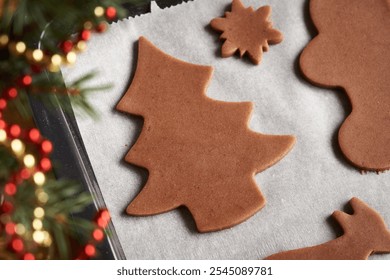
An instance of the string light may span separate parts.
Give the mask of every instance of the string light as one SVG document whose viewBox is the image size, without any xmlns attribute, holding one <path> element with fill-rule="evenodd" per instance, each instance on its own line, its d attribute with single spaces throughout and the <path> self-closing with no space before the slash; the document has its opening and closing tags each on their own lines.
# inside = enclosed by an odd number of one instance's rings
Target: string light
<svg viewBox="0 0 390 280">
<path fill-rule="evenodd" d="M 22 78 L 22 85 L 28 87 L 26 86 L 30 86 L 32 83 L 32 77 L 29 75 L 24 75 Z"/>
<path fill-rule="evenodd" d="M 115 8 L 111 6 L 107 8 L 106 11 L 106 17 L 111 20 L 115 19 L 117 12 Z"/>
<path fill-rule="evenodd" d="M 105 11 L 103 7 L 99 6 L 98 6 L 94 9 L 94 13 L 96 17 L 101 17 L 103 16 Z"/>
<path fill-rule="evenodd" d="M 34 219 L 32 225 L 35 230 L 41 230 L 43 226 L 43 224 L 41 220 L 39 219 Z"/>
<path fill-rule="evenodd" d="M 16 194 L 17 190 L 17 188 L 15 184 L 11 183 L 7 183 L 4 188 L 5 193 L 10 196 L 12 196 Z"/>
<path fill-rule="evenodd" d="M 85 22 L 83 26 L 85 30 L 86 29 L 89 30 L 93 28 L 93 23 L 90 21 L 86 21 L 88 22 Z"/>
<path fill-rule="evenodd" d="M 1 35 L 0 36 L 0 46 L 2 47 L 6 46 L 9 42 L 9 38 L 8 35 L 4 34 L 3 34 Z"/>
<path fill-rule="evenodd" d="M 41 148 L 43 152 L 47 154 L 51 153 L 53 147 L 51 142 L 47 140 L 44 140 L 41 145 Z"/>
<path fill-rule="evenodd" d="M 7 106 L 7 101 L 5 99 L 1 98 L 0 101 L 0 110 L 4 110 Z"/>
<path fill-rule="evenodd" d="M 52 244 L 52 240 L 50 235 L 49 232 L 45 231 L 43 231 L 44 238 L 43 243 L 44 246 L 48 247 Z"/>
<path fill-rule="evenodd" d="M 44 217 L 45 213 L 44 209 L 42 207 L 38 207 L 34 209 L 34 215 L 36 218 L 40 218 L 39 219 Z"/>
<path fill-rule="evenodd" d="M 19 223 L 19 225 L 18 223 L 15 227 L 15 230 L 16 234 L 20 235 L 20 236 L 25 234 L 26 233 L 26 229 L 24 225 Z"/>
<path fill-rule="evenodd" d="M 96 252 L 96 250 L 94 246 L 90 244 L 88 244 L 87 246 L 86 244 L 84 251 L 87 256 L 90 257 L 94 256 Z"/>
<path fill-rule="evenodd" d="M 24 42 L 17 42 L 15 46 L 15 49 L 17 53 L 22 54 L 26 51 L 26 46 Z"/>
<path fill-rule="evenodd" d="M 67 40 L 61 43 L 60 47 L 65 55 L 63 59 L 60 54 L 55 54 L 47 56 L 41 49 L 29 49 L 23 41 L 14 42 L 10 40 L 9 36 L 6 34 L 0 34 L 0 47 L 8 46 L 12 54 L 21 55 L 24 54 L 27 59 L 36 63 L 44 64 L 42 66 L 51 72 L 56 72 L 60 71 L 60 66 L 65 62 L 69 64 L 74 64 L 76 61 L 76 55 L 75 51 L 84 51 L 86 47 L 85 41 L 89 40 L 91 35 L 91 31 L 94 27 L 94 23 L 91 21 L 86 21 L 83 25 L 83 30 L 80 31 L 79 40 Z M 100 6 L 94 7 L 94 13 L 97 18 L 103 17 L 105 15 L 107 19 L 112 20 L 116 18 L 117 14 L 116 8 L 111 6 L 106 8 Z M 94 30 L 101 33 L 107 30 L 107 23 L 105 21 L 97 23 Z M 28 83 L 24 80 L 22 84 L 25 86 L 30 85 L 32 81 Z M 38 65 L 32 65 L 36 67 Z"/>
<path fill-rule="evenodd" d="M 25 255 L 24 253 L 23 259 L 26 260 L 35 260 L 35 256 L 31 253 L 26 253 Z"/>
<path fill-rule="evenodd" d="M 88 41 L 90 39 L 91 33 L 89 30 L 86 29 L 82 31 L 80 35 L 81 40 L 86 41 Z"/>
<path fill-rule="evenodd" d="M 21 179 L 26 180 L 30 178 L 31 174 L 32 173 L 28 170 L 30 169 L 24 168 L 20 171 L 20 175 Z"/>
<path fill-rule="evenodd" d="M 21 133 L 21 129 L 19 125 L 12 125 L 9 130 L 11 136 L 15 138 L 19 137 Z"/>
<path fill-rule="evenodd" d="M 37 62 L 43 61 L 42 60 L 44 56 L 44 54 L 42 50 L 38 49 L 37 49 L 33 51 L 32 54 L 32 58 Z"/>
<path fill-rule="evenodd" d="M 7 139 L 7 134 L 5 130 L 1 129 L 0 130 L 0 142 L 2 142 L 2 143 L 6 141 Z"/>
<path fill-rule="evenodd" d="M 108 27 L 106 22 L 102 22 L 98 24 L 96 28 L 96 31 L 100 33 L 105 32 L 107 30 L 107 26 Z"/>
<path fill-rule="evenodd" d="M 74 64 L 76 61 L 77 57 L 75 52 L 72 51 L 70 52 L 66 55 L 66 61 L 70 64 Z"/>
<path fill-rule="evenodd" d="M 4 201 L 2 205 L 1 206 L 1 211 L 4 213 L 11 213 L 13 210 L 14 209 L 13 204 L 8 201 Z"/>
<path fill-rule="evenodd" d="M 80 40 L 77 44 L 76 46 L 77 50 L 81 52 L 86 50 L 87 46 L 86 42 L 82 40 Z"/>
<path fill-rule="evenodd" d="M 31 141 L 36 143 L 37 142 L 40 140 L 40 133 L 38 129 L 34 128 L 30 130 L 29 133 L 29 138 Z"/>
<path fill-rule="evenodd" d="M 104 234 L 102 230 L 100 229 L 96 229 L 94 230 L 92 235 L 95 240 L 100 241 L 104 238 Z"/>
<path fill-rule="evenodd" d="M 35 231 L 33 233 L 33 239 L 36 243 L 40 244 L 43 243 L 44 239 L 44 237 L 45 237 L 43 232 L 39 230 Z"/>
<path fill-rule="evenodd" d="M 36 172 L 33 176 L 34 183 L 39 186 L 41 186 L 45 183 L 46 179 L 44 174 L 41 172 Z"/>
<path fill-rule="evenodd" d="M 15 155 L 19 156 L 23 154 L 24 153 L 25 147 L 21 140 L 17 139 L 15 139 L 11 141 L 11 147 L 12 151 L 16 154 Z"/>
<path fill-rule="evenodd" d="M 24 165 L 28 168 L 30 168 L 34 167 L 35 163 L 35 159 L 33 155 L 29 154 L 28 154 L 26 155 L 25 155 L 23 159 Z"/>
<path fill-rule="evenodd" d="M 5 121 L 0 119 L 0 129 L 4 129 L 8 126 L 7 125 Z"/>
<path fill-rule="evenodd" d="M 12 87 L 8 89 L 7 92 L 7 96 L 12 99 L 16 98 L 18 94 L 18 92 L 16 88 Z"/>
<path fill-rule="evenodd" d="M 8 235 L 13 235 L 15 232 L 15 224 L 11 222 L 7 223 L 5 226 L 5 230 Z"/>
<path fill-rule="evenodd" d="M 74 45 L 72 41 L 68 40 L 67 40 L 63 42 L 62 45 L 62 49 L 65 54 L 69 53 L 73 48 Z"/>
<path fill-rule="evenodd" d="M 47 68 L 50 72 L 58 72 L 60 71 L 60 67 L 56 65 L 54 65 L 51 63 L 50 63 Z"/>
<path fill-rule="evenodd" d="M 14 250 L 14 251 L 19 252 L 23 250 L 24 249 L 24 245 L 22 240 L 18 238 L 16 238 L 12 241 L 11 245 Z"/>
<path fill-rule="evenodd" d="M 50 159 L 46 158 L 42 158 L 40 162 L 40 166 L 43 171 L 47 171 L 51 170 L 52 166 Z"/>
<path fill-rule="evenodd" d="M 43 191 L 41 191 L 41 193 L 40 191 L 38 195 L 37 193 L 37 198 L 40 203 L 44 204 L 48 201 L 49 197 L 48 194 Z"/>
<path fill-rule="evenodd" d="M 4 198 L 1 202 L 0 209 L 2 213 L 0 217 L 0 227 L 11 236 L 6 239 L 8 248 L 12 249 L 17 252 L 19 257 L 27 260 L 31 260 L 36 258 L 33 252 L 28 252 L 25 248 L 31 248 L 18 236 L 24 236 L 26 242 L 31 239 L 42 246 L 50 247 L 53 241 L 49 232 L 44 229 L 45 205 L 49 199 L 49 195 L 44 191 L 43 187 L 46 181 L 46 172 L 52 169 L 52 164 L 47 155 L 51 153 L 53 148 L 52 143 L 47 140 L 42 140 L 39 130 L 35 129 L 25 131 L 18 125 L 8 125 L 2 118 L 4 109 L 6 109 L 8 100 L 17 98 L 20 93 L 19 88 L 22 92 L 24 87 L 30 87 L 34 82 L 32 74 L 39 73 L 46 69 L 57 72 L 64 63 L 72 64 L 76 62 L 78 52 L 84 51 L 91 36 L 91 32 L 104 32 L 107 28 L 107 23 L 100 20 L 94 20 L 95 24 L 90 21 L 86 21 L 78 37 L 73 36 L 59 45 L 60 53 L 47 53 L 39 49 L 28 48 L 25 42 L 12 40 L 5 34 L 0 34 L 0 47 L 8 47 L 11 55 L 22 55 L 31 65 L 31 69 L 17 79 L 18 87 L 9 87 L 5 85 L 0 102 L 0 142 L 15 155 L 19 166 L 11 177 L 9 182 L 4 185 Z M 29 228 L 20 223 L 16 224 L 12 222 L 11 212 L 15 210 L 12 196 L 17 193 L 18 187 L 24 180 L 28 180 L 35 185 L 36 208 L 33 210 L 34 218 Z M 84 255 L 91 257 L 96 254 L 95 242 L 104 239 L 104 230 L 98 227 L 92 234 L 92 242 L 84 247 Z M 95 16 L 100 17 L 105 16 L 110 19 L 116 18 L 117 10 L 113 7 L 104 8 L 99 6 L 94 9 Z M 42 153 L 36 157 L 31 153 L 25 153 L 30 150 L 30 144 L 37 144 L 41 149 Z M 102 211 L 99 218 L 103 227 L 107 226 L 110 218 L 107 211 Z M 32 236 L 29 231 L 31 226 L 34 230 Z"/>
<path fill-rule="evenodd" d="M 62 62 L 62 57 L 58 54 L 54 54 L 51 58 L 51 63 L 55 66 L 60 66 Z"/>
</svg>

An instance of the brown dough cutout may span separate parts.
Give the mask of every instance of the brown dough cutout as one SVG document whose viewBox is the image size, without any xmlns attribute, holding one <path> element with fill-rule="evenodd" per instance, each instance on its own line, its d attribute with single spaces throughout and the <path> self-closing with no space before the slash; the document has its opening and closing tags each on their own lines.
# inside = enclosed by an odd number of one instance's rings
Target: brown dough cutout
<svg viewBox="0 0 390 280">
<path fill-rule="evenodd" d="M 306 78 L 318 86 L 327 87 L 342 87 L 346 92 L 352 104 L 352 111 L 339 130 L 339 143 L 342 151 L 347 159 L 354 165 L 362 170 L 381 171 L 390 169 L 390 84 L 389 80 L 390 66 L 390 0 L 310 0 L 310 13 L 319 33 L 304 50 L 300 59 L 301 68 Z"/>
<path fill-rule="evenodd" d="M 241 58 L 246 52 L 254 64 L 259 64 L 261 61 L 263 51 L 268 51 L 269 47 L 269 44 L 278 44 L 283 40 L 283 36 L 281 32 L 272 28 L 272 24 L 269 20 L 271 13 L 271 6 L 264 6 L 254 11 L 253 7 L 245 8 L 240 0 L 232 0 L 232 12 L 226 12 L 224 18 L 216 18 L 211 21 L 210 24 L 213 29 L 223 32 L 220 38 L 222 39 L 226 39 L 222 47 L 222 57 L 229 57 L 234 55 L 238 50 Z"/>
<path fill-rule="evenodd" d="M 232 103 L 213 100 L 206 96 L 206 90 L 213 72 L 212 67 L 191 64 L 172 57 L 164 53 L 142 36 L 139 40 L 138 64 L 134 78 L 129 88 L 117 106 L 118 110 L 144 117 L 144 126 L 140 136 L 125 158 L 127 162 L 146 168 L 149 172 L 149 177 L 145 187 L 126 209 L 129 215 L 150 215 L 166 212 L 181 206 L 187 207 L 193 216 L 199 232 L 215 231 L 233 226 L 247 219 L 263 207 L 266 202 L 253 179 L 255 174 L 273 165 L 286 155 L 296 142 L 294 136 L 278 136 L 255 133 L 249 129 L 248 124 L 253 105 L 249 102 Z"/>
<path fill-rule="evenodd" d="M 265 259 L 272 260 L 366 260 L 371 254 L 378 253 L 390 253 L 390 233 L 381 215 L 358 198 L 351 198 L 350 203 L 354 211 L 352 215 L 339 211 L 335 211 L 332 216 L 341 226 L 344 232 L 342 236 L 321 245 L 294 250 L 283 252 L 269 256 Z"/>
</svg>

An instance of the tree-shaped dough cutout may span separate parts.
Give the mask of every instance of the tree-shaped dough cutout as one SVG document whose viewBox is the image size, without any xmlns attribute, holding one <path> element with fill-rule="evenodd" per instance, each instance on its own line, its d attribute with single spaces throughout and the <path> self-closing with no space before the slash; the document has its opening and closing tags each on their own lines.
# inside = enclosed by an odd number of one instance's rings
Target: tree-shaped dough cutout
<svg viewBox="0 0 390 280">
<path fill-rule="evenodd" d="M 131 215 L 151 215 L 166 212 L 184 205 L 191 213 L 200 232 L 215 231 L 233 226 L 247 219 L 264 206 L 265 200 L 255 182 L 254 175 L 276 163 L 293 147 L 296 139 L 292 136 L 281 136 L 265 135 L 251 131 L 248 124 L 253 104 L 248 102 L 235 103 L 212 100 L 206 96 L 206 89 L 212 75 L 213 67 L 190 64 L 174 58 L 162 52 L 144 37 L 139 38 L 138 62 L 134 78 L 128 90 L 117 105 L 117 110 L 144 117 L 144 126 L 138 139 L 124 159 L 128 162 L 146 168 L 149 172 L 149 177 L 143 189 L 127 208 L 127 213 Z"/>
</svg>

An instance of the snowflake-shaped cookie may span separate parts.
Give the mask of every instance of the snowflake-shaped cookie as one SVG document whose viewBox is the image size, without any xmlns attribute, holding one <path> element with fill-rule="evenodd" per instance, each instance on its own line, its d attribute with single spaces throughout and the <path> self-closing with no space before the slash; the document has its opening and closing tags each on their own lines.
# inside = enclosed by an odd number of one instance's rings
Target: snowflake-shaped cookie
<svg viewBox="0 0 390 280">
<path fill-rule="evenodd" d="M 225 17 L 215 18 L 210 23 L 213 29 L 223 32 L 220 37 L 222 39 L 226 39 L 222 47 L 222 57 L 229 57 L 234 55 L 238 50 L 241 58 L 246 52 L 254 64 L 260 64 L 263 52 L 269 50 L 269 44 L 278 44 L 283 40 L 283 36 L 281 32 L 272 28 L 272 24 L 269 20 L 271 13 L 271 6 L 265 6 L 261 7 L 255 11 L 252 7 L 245 8 L 240 0 L 233 0 L 231 12 L 226 12 Z"/>
</svg>

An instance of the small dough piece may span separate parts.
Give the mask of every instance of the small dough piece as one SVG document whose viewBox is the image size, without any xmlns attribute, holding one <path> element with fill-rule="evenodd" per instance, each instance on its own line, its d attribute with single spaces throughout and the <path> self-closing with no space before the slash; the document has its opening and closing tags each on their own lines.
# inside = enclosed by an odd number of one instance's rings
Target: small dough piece
<svg viewBox="0 0 390 280">
<path fill-rule="evenodd" d="M 347 94 L 352 105 L 352 112 L 343 123 L 339 131 L 338 139 L 342 152 L 350 162 L 361 170 L 374 171 L 382 171 L 390 169 L 390 82 L 389 78 L 390 68 L 390 0 L 310 0 L 310 13 L 319 33 L 308 45 L 304 50 L 300 58 L 300 64 L 303 74 L 310 81 L 316 85 L 324 87 L 342 87 Z"/>
<path fill-rule="evenodd" d="M 276 163 L 288 153 L 295 143 L 295 137 L 267 135 L 257 133 L 249 129 L 248 123 L 252 109 L 252 102 L 225 102 L 213 100 L 206 96 L 206 90 L 213 72 L 212 67 L 191 64 L 177 59 L 162 52 L 142 36 L 139 41 L 138 63 L 134 78 L 129 88 L 117 106 L 118 110 L 144 117 L 144 126 L 140 136 L 125 158 L 127 162 L 146 168 L 149 172 L 147 184 L 127 208 L 127 214 L 140 216 L 162 213 L 183 206 L 187 207 L 193 216 L 200 232 L 215 231 L 231 227 L 247 219 L 263 207 L 265 200 L 254 180 L 254 175 Z"/>
<path fill-rule="evenodd" d="M 225 41 L 222 47 L 222 57 L 229 57 L 233 55 L 238 51 L 241 58 L 246 52 L 254 64 L 258 64 L 261 62 L 262 54 L 269 49 L 269 44 L 278 44 L 283 40 L 283 36 L 281 32 L 272 28 L 272 24 L 269 20 L 271 13 L 271 6 L 265 6 L 261 7 L 255 11 L 252 7 L 245 8 L 240 0 L 233 0 L 232 5 L 232 12 L 225 12 L 225 17 L 217 18 L 213 19 L 210 24 L 213 29 L 223 32 L 220 38 L 225 40 Z"/>
<path fill-rule="evenodd" d="M 341 226 L 344 232 L 342 236 L 338 238 L 317 246 L 310 247 L 288 251 L 272 255 L 266 258 L 268 260 L 366 260 L 371 254 L 378 253 L 390 253 L 390 232 L 380 214 L 359 199 L 354 197 L 349 201 L 354 211 L 352 215 L 339 211 L 335 211 L 332 216 Z"/>
</svg>

